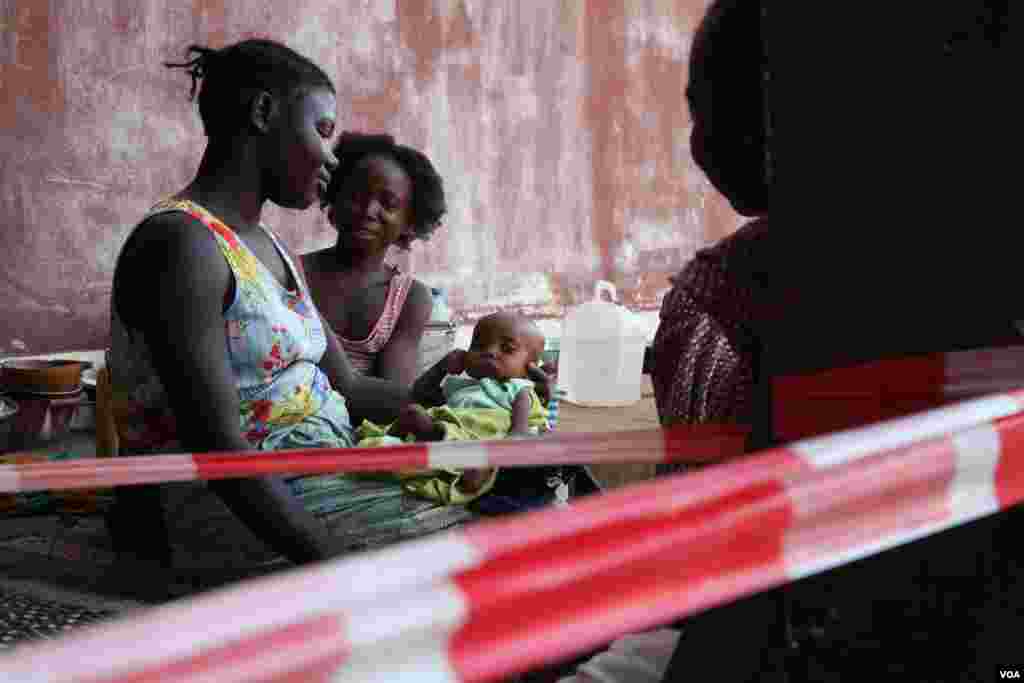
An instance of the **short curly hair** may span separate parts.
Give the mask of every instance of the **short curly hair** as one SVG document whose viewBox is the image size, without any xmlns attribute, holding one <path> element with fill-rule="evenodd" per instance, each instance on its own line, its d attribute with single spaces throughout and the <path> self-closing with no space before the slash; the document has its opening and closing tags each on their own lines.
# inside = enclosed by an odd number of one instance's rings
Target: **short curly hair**
<svg viewBox="0 0 1024 683">
<path fill-rule="evenodd" d="M 345 182 L 360 162 L 369 156 L 382 156 L 394 160 L 410 178 L 412 186 L 411 209 L 414 236 L 402 235 L 396 243 L 400 248 L 408 250 L 416 239 L 427 240 L 440 226 L 442 217 L 447 211 L 442 179 L 431 162 L 422 152 L 407 146 L 397 144 L 390 134 L 368 134 L 346 131 L 341 134 L 334 148 L 334 154 L 338 161 L 338 167 L 332 172 L 330 182 L 321 201 L 322 208 L 326 209 L 333 204 Z"/>
</svg>

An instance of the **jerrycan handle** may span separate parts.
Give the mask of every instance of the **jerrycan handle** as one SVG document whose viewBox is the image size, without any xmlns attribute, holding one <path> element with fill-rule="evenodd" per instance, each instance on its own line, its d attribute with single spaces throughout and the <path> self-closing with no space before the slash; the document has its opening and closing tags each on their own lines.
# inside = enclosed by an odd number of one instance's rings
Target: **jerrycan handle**
<svg viewBox="0 0 1024 683">
<path fill-rule="evenodd" d="M 611 302 L 613 303 L 617 303 L 617 294 L 615 286 L 611 282 L 600 280 L 595 283 L 594 296 L 594 301 L 602 301 L 602 292 L 607 293 Z"/>
</svg>

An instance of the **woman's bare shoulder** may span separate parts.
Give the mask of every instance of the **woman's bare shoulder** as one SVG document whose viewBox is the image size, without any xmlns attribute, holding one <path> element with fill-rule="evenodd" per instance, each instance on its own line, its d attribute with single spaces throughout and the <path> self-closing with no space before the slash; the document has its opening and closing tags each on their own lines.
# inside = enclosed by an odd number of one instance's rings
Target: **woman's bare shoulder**
<svg viewBox="0 0 1024 683">
<path fill-rule="evenodd" d="M 421 329 L 429 319 L 433 311 L 433 296 L 429 287 L 420 280 L 413 278 L 410 284 L 409 291 L 405 303 L 402 317 L 407 319 Z"/>
</svg>

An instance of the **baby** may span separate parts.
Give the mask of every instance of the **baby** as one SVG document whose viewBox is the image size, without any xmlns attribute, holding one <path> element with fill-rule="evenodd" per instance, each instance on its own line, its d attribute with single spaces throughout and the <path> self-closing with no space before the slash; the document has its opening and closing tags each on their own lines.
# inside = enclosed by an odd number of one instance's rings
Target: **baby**
<svg viewBox="0 0 1024 683">
<path fill-rule="evenodd" d="M 429 407 L 410 405 L 402 410 L 397 420 L 391 426 L 381 427 L 367 421 L 359 427 L 360 446 L 388 445 L 412 441 L 475 440 L 534 434 L 548 429 L 545 407 L 528 377 L 528 365 L 538 363 L 546 340 L 536 325 L 522 316 L 502 312 L 483 317 L 475 326 L 469 351 L 449 354 L 447 375 L 442 384 L 445 401 L 444 405 Z M 417 492 L 449 502 L 466 502 L 486 492 L 494 482 L 497 470 L 466 470 L 458 473 L 457 480 L 437 490 L 438 480 L 426 479 L 420 483 L 428 489 Z"/>
</svg>

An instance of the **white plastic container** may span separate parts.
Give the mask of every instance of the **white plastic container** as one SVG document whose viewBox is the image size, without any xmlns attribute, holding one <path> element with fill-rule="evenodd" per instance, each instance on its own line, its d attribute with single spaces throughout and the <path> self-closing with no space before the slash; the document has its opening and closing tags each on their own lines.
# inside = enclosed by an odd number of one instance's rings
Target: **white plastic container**
<svg viewBox="0 0 1024 683">
<path fill-rule="evenodd" d="M 636 315 L 619 305 L 601 299 L 602 292 L 608 292 L 613 302 L 616 298 L 615 286 L 604 280 L 595 284 L 595 298 L 571 311 L 564 320 L 559 352 L 558 375 L 559 387 L 565 391 L 565 400 L 578 405 L 590 407 L 608 407 L 627 406 L 641 399 L 643 357 L 646 341 L 646 331 Z"/>
</svg>

